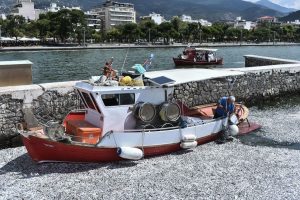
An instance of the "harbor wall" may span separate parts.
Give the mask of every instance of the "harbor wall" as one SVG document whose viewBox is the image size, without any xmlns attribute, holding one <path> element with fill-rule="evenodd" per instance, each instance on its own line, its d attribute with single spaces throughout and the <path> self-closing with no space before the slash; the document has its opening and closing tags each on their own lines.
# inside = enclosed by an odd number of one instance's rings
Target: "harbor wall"
<svg viewBox="0 0 300 200">
<path fill-rule="evenodd" d="M 289 93 L 296 93 L 300 94 L 300 64 L 283 64 L 269 66 L 231 69 L 221 69 L 219 70 L 240 71 L 244 74 L 236 76 L 231 76 L 215 79 L 186 83 L 176 86 L 174 92 L 174 97 L 190 106 L 208 103 L 215 102 L 221 97 L 227 95 L 235 95 L 238 101 L 244 101 L 246 105 L 262 100 Z M 68 112 L 74 109 L 81 108 L 81 103 L 73 89 L 76 82 L 71 82 L 51 83 L 45 84 L 18 86 L 0 87 L 0 148 L 9 147 L 21 144 L 19 135 L 17 131 L 17 124 L 22 123 L 29 128 L 37 126 L 41 123 L 45 123 L 51 119 L 61 121 Z"/>
<path fill-rule="evenodd" d="M 268 57 L 253 55 L 246 55 L 244 56 L 245 60 L 245 67 L 262 66 L 276 65 L 285 64 L 293 64 L 300 63 L 300 61 L 295 60 L 285 59 L 278 58 Z"/>
<path fill-rule="evenodd" d="M 291 94 L 300 94 L 300 64 L 290 64 L 286 65 L 276 65 L 265 67 L 255 67 L 240 69 L 227 69 L 230 70 L 236 70 L 243 71 L 244 75 L 230 76 L 222 78 L 186 83 L 176 86 L 174 93 L 176 98 L 191 107 L 196 105 L 209 103 L 213 102 L 217 102 L 220 97 L 228 95 L 234 95 L 238 101 L 242 101 L 247 105 L 252 105 L 257 102 L 269 99 L 276 96 Z"/>
<path fill-rule="evenodd" d="M 24 85 L 28 84 L 32 84 L 32 64 L 34 64 L 27 60 L 21 60 L 17 61 L 0 61 L 0 87 L 7 86 Z"/>
</svg>

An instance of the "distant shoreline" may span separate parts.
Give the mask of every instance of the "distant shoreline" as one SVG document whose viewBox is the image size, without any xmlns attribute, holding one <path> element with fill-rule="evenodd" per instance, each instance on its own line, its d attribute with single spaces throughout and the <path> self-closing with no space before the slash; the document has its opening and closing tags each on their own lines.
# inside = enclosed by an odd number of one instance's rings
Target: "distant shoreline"
<svg viewBox="0 0 300 200">
<path fill-rule="evenodd" d="M 83 46 L 33 46 L 11 47 L 1 47 L 0 52 L 22 51 L 38 51 L 65 50 L 75 50 L 96 49 L 116 49 L 137 48 L 176 48 L 185 47 L 189 45 L 192 46 L 197 47 L 201 46 L 202 47 L 230 47 L 261 46 L 263 47 L 268 46 L 300 46 L 300 43 L 277 43 L 273 44 L 272 42 L 268 43 L 241 43 L 243 44 L 237 43 L 206 43 L 198 44 L 200 43 L 179 44 L 180 43 L 169 45 L 146 45 L 124 44 L 87 44 L 89 45 L 85 47 Z"/>
</svg>

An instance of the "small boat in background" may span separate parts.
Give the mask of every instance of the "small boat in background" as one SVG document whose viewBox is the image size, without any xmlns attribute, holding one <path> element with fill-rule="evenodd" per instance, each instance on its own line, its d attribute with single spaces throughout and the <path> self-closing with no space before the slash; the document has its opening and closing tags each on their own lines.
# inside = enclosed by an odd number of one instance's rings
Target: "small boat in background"
<svg viewBox="0 0 300 200">
<path fill-rule="evenodd" d="M 196 48 L 189 47 L 185 48 L 182 54 L 178 55 L 178 57 L 173 59 L 175 66 L 197 66 L 216 65 L 223 65 L 223 58 L 219 57 L 216 56 L 217 49 L 200 48 Z"/>
</svg>

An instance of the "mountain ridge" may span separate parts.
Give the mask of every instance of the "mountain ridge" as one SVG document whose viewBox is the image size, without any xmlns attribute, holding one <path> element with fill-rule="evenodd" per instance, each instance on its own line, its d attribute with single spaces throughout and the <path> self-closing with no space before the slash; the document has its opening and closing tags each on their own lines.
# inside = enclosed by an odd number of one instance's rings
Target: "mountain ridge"
<svg viewBox="0 0 300 200">
<path fill-rule="evenodd" d="M 271 9 L 284 13 L 289 13 L 297 11 L 296 9 L 284 7 L 280 5 L 273 3 L 268 0 L 260 0 L 257 2 L 255 3 L 266 7 L 270 9 Z"/>
<path fill-rule="evenodd" d="M 122 2 L 133 3 L 137 12 L 137 16 L 142 16 L 147 15 L 152 12 L 160 13 L 162 15 L 167 19 L 170 19 L 174 16 L 179 16 L 183 14 L 190 15 L 196 19 L 202 18 L 211 21 L 234 20 L 236 17 L 241 16 L 245 19 L 250 20 L 255 20 L 259 17 L 266 15 L 281 17 L 285 15 L 281 12 L 280 12 L 249 2 L 241 0 L 170 0 L 151 0 L 153 1 L 145 0 L 117 0 L 118 2 Z M 79 6 L 83 8 L 83 10 L 89 10 L 96 6 L 100 6 L 105 0 L 87 0 L 89 1 L 81 0 L 34 0 L 36 8 L 44 8 L 49 6 L 51 2 L 56 2 L 59 6 L 63 5 L 68 6 Z M 0 0 L 0 10 L 8 10 L 7 6 L 12 6 L 16 0 Z"/>
<path fill-rule="evenodd" d="M 298 10 L 298 11 L 290 13 L 290 14 L 281 18 L 280 17 L 280 21 L 287 22 L 287 21 L 291 21 L 300 20 L 300 10 Z"/>
</svg>

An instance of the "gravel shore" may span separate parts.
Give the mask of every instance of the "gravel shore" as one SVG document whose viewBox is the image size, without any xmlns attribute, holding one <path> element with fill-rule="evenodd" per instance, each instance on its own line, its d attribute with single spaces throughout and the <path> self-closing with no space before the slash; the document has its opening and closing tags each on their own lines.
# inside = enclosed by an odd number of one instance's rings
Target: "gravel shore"
<svg viewBox="0 0 300 200">
<path fill-rule="evenodd" d="M 262 124 L 263 128 L 259 131 L 246 136 L 240 137 L 229 143 L 219 145 L 214 142 L 199 146 L 192 151 L 181 151 L 173 154 L 146 159 L 134 162 L 128 161 L 123 161 L 115 163 L 95 164 L 81 164 L 51 163 L 38 165 L 32 162 L 24 147 L 0 150 L 0 199 L 139 199 L 261 199 L 300 199 L 300 104 L 297 105 L 276 107 L 269 107 L 262 110 L 254 107 L 250 109 L 251 120 Z"/>
</svg>

